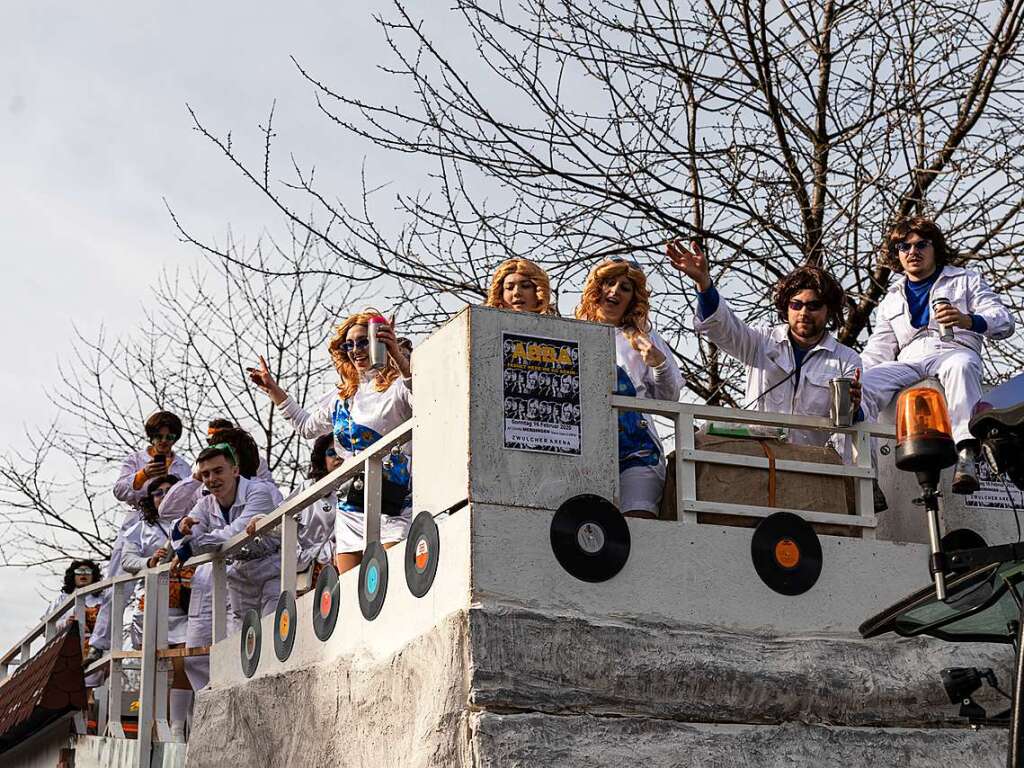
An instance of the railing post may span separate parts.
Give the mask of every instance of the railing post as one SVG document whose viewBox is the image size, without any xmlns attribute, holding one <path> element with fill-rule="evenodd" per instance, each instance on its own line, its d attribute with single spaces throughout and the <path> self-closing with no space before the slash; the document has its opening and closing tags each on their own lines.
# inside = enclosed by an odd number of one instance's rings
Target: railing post
<svg viewBox="0 0 1024 768">
<path fill-rule="evenodd" d="M 137 741 L 136 768 L 150 768 L 155 714 L 157 667 L 156 651 L 158 646 L 157 620 L 159 611 L 159 600 L 158 575 L 152 571 L 146 571 L 144 579 L 144 591 L 147 597 L 143 613 L 140 700 Z"/>
<path fill-rule="evenodd" d="M 157 740 L 164 742 L 172 740 L 168 714 L 169 682 L 168 677 L 171 660 L 157 657 L 154 687 L 154 699 L 153 714 Z M 156 651 L 167 650 L 169 590 L 169 570 L 163 569 L 157 572 L 155 598 L 157 602 L 155 644 Z"/>
<path fill-rule="evenodd" d="M 31 641 L 26 641 L 21 645 L 20 656 L 20 660 L 19 665 L 23 665 L 30 659 L 32 654 L 31 649 Z"/>
<path fill-rule="evenodd" d="M 294 596 L 296 590 L 297 562 L 297 518 L 289 513 L 282 517 L 280 527 L 280 586 L 281 592 L 290 592 Z"/>
<path fill-rule="evenodd" d="M 226 564 L 223 557 L 217 557 L 211 561 L 212 572 L 211 576 L 212 586 L 212 636 L 214 644 L 221 641 L 227 636 L 227 599 Z"/>
<path fill-rule="evenodd" d="M 862 538 L 871 539 L 876 538 L 876 522 L 873 498 L 873 479 L 876 475 L 872 454 L 872 439 L 866 424 L 862 423 L 856 426 L 856 431 L 849 436 L 855 439 L 854 450 L 856 467 L 869 469 L 871 477 L 867 478 L 858 478 L 854 479 L 855 495 L 855 506 L 857 515 L 870 525 L 861 529 Z"/>
<path fill-rule="evenodd" d="M 364 461 L 364 506 L 366 522 L 364 549 L 369 542 L 380 540 L 380 525 L 382 485 L 382 464 L 380 458 L 369 458 Z"/>
<path fill-rule="evenodd" d="M 123 647 L 124 634 L 123 617 L 127 602 L 126 591 L 135 582 L 118 582 L 111 586 L 111 617 L 110 621 L 111 643 L 111 658 L 107 683 L 107 705 L 103 714 L 102 722 L 97 722 L 97 733 L 102 734 L 106 732 L 115 737 L 124 738 L 121 717 L 123 706 L 124 677 L 123 670 L 123 660 L 113 653 Z"/>
<path fill-rule="evenodd" d="M 678 412 L 675 418 L 675 447 L 676 493 L 677 516 L 680 522 L 691 524 L 696 524 L 698 520 L 697 513 L 686 508 L 686 501 L 697 501 L 695 463 L 686 456 L 686 452 L 695 450 L 695 436 L 694 432 L 695 422 L 693 414 L 686 412 Z"/>
</svg>

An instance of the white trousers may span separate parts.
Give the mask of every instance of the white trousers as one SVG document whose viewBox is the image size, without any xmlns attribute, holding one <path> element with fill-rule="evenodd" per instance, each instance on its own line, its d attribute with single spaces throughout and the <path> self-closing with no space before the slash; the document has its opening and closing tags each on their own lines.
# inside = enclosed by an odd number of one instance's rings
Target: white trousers
<svg viewBox="0 0 1024 768">
<path fill-rule="evenodd" d="M 664 490 L 665 470 L 665 465 L 662 463 L 655 466 L 646 466 L 630 467 L 620 472 L 620 503 L 622 512 L 635 511 L 643 511 L 658 515 L 661 499 Z"/>
<path fill-rule="evenodd" d="M 973 408 L 981 397 L 982 361 L 977 353 L 958 344 L 940 342 L 935 338 L 922 338 L 901 351 L 897 360 L 881 363 L 864 371 L 863 382 L 865 397 L 872 397 L 875 412 L 882 412 L 901 390 L 929 376 L 937 377 L 943 386 L 949 412 L 954 440 L 958 443 L 973 438 L 969 430 L 969 424 Z"/>
</svg>

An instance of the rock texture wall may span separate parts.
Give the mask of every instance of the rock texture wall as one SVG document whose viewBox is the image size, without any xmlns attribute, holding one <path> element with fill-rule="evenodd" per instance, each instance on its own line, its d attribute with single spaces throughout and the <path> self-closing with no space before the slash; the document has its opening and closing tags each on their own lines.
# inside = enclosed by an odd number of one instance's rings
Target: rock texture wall
<svg viewBox="0 0 1024 768">
<path fill-rule="evenodd" d="M 952 665 L 994 666 L 1008 683 L 1009 650 L 1002 646 L 958 646 L 923 640 L 756 636 L 703 628 L 545 614 L 514 606 L 488 606 L 453 615 L 384 664 L 354 657 L 205 692 L 199 697 L 187 768 L 257 765 L 288 766 L 392 766 L 396 768 L 493 768 L 511 766 L 623 766 L 713 768 L 740 766 L 902 766 L 967 765 L 977 768 L 1004 764 L 1005 731 L 963 729 L 938 682 L 938 669 Z"/>
</svg>

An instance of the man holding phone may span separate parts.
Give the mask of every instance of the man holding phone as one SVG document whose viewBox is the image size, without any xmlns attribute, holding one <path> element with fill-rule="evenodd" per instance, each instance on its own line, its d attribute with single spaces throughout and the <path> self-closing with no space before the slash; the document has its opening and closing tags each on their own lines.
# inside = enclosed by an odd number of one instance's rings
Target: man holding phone
<svg viewBox="0 0 1024 768">
<path fill-rule="evenodd" d="M 150 482 L 154 479 L 171 474 L 181 477 L 190 477 L 191 467 L 187 461 L 174 453 L 173 447 L 182 434 L 182 423 L 179 417 L 167 411 L 157 411 L 145 420 L 144 429 L 149 445 L 145 448 L 130 453 L 123 462 L 119 476 L 113 487 L 114 497 L 128 506 L 113 546 L 105 578 L 110 578 L 122 574 L 121 559 L 125 536 L 139 521 L 139 506 L 146 495 Z M 111 648 L 110 627 L 110 601 L 108 593 L 98 615 L 86 664 L 92 663 Z"/>
</svg>

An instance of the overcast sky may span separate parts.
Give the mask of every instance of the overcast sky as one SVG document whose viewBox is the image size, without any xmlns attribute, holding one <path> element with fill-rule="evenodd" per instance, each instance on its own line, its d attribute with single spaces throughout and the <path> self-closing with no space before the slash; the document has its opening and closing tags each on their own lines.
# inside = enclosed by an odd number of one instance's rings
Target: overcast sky
<svg viewBox="0 0 1024 768">
<path fill-rule="evenodd" d="M 299 78 L 290 55 L 334 86 L 389 100 L 392 84 L 374 69 L 386 56 L 372 14 L 385 3 L 317 3 L 300 0 L 291 3 L 193 2 L 140 4 L 124 2 L 59 3 L 41 0 L 30 3 L 6 3 L 0 19 L 0 167 L 4 176 L 0 191 L 0 315 L 5 363 L 0 369 L 0 430 L 5 450 L 24 445 L 24 428 L 48 422 L 53 413 L 43 390 L 53 381 L 58 359 L 69 354 L 73 325 L 90 336 L 103 324 L 114 335 L 130 331 L 143 320 L 141 305 L 149 285 L 163 268 L 196 264 L 198 255 L 178 241 L 163 202 L 165 197 L 198 236 L 217 237 L 229 226 L 253 239 L 265 227 L 279 227 L 279 217 L 191 127 L 186 102 L 216 131 L 233 130 L 235 146 L 257 159 L 262 147 L 257 127 L 277 99 L 275 124 L 283 147 L 312 162 L 343 199 L 358 191 L 358 170 L 371 149 L 329 125 L 315 109 L 311 87 Z M 53 577 L 1 570 L 0 647 L 7 648 L 41 615 L 59 585 Z M 401 168 L 389 157 L 374 163 L 375 172 L 394 177 Z"/>
</svg>

